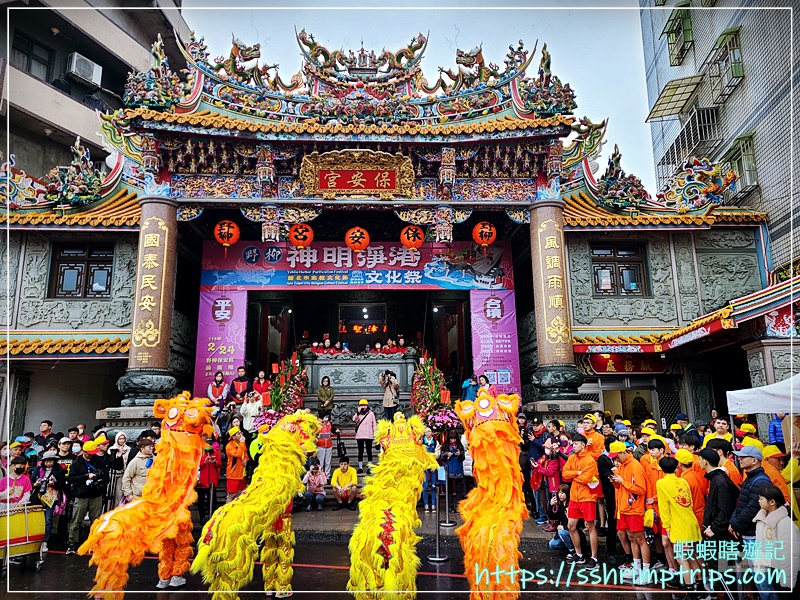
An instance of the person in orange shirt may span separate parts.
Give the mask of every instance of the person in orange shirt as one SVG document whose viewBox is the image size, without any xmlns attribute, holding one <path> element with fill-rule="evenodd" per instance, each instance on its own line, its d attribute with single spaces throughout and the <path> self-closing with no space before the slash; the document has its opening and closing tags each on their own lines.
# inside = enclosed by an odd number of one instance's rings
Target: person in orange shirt
<svg viewBox="0 0 800 600">
<path fill-rule="evenodd" d="M 791 496 L 786 481 L 780 471 L 784 468 L 782 459 L 787 458 L 786 454 L 781 452 L 779 448 L 775 445 L 768 445 L 762 451 L 763 460 L 761 466 L 774 485 L 780 489 L 785 499 L 786 503 L 791 503 Z"/>
<path fill-rule="evenodd" d="M 597 496 L 590 487 L 590 483 L 596 482 L 599 486 L 599 474 L 597 462 L 587 450 L 587 438 L 577 432 L 572 438 L 573 452 L 569 457 L 562 470 L 562 480 L 571 481 L 570 498 L 567 515 L 570 537 L 575 547 L 575 553 L 569 553 L 566 558 L 567 562 L 583 565 L 585 569 L 592 570 L 597 569 L 598 535 L 595 525 L 597 507 L 596 506 Z M 592 556 L 588 560 L 581 554 L 581 542 L 577 527 L 579 519 L 584 519 L 587 528 Z"/>
<path fill-rule="evenodd" d="M 240 496 L 246 488 L 246 482 L 244 478 L 245 468 L 246 464 L 249 459 L 247 451 L 244 433 L 237 427 L 233 427 L 228 432 L 230 440 L 226 446 L 227 463 L 226 472 L 226 479 L 227 493 L 226 502 L 231 502 Z"/>
<path fill-rule="evenodd" d="M 603 435 L 595 430 L 597 424 L 595 415 L 591 414 L 585 414 L 583 420 L 583 434 L 587 440 L 586 450 L 593 458 L 596 462 L 605 448 L 605 439 Z"/>
<path fill-rule="evenodd" d="M 646 479 L 643 466 L 633 458 L 624 442 L 614 442 L 610 444 L 608 456 L 617 464 L 611 479 L 615 487 L 615 500 L 618 536 L 626 554 L 633 554 L 633 565 L 631 575 L 635 577 L 635 571 L 641 573 L 650 569 L 650 550 L 644 534 L 644 526 Z M 626 571 L 622 571 L 622 577 L 626 578 Z"/>
<path fill-rule="evenodd" d="M 729 457 L 733 451 L 733 447 L 730 442 L 720 439 L 711 439 L 706 443 L 706 447 L 711 449 L 718 453 L 720 457 L 719 467 L 725 470 L 733 483 L 739 488 L 741 488 L 743 478 L 740 472 L 734 463 Z"/>
<path fill-rule="evenodd" d="M 690 432 L 682 435 L 678 445 L 679 449 L 686 449 L 693 456 L 692 468 L 697 475 L 697 477 L 701 484 L 701 488 L 704 496 L 708 495 L 708 481 L 705 477 L 705 472 L 699 464 L 699 459 L 696 454 L 702 449 L 702 443 L 698 435 L 694 432 Z"/>
<path fill-rule="evenodd" d="M 686 449 L 681 449 L 676 453 L 675 457 L 679 464 L 677 472 L 679 477 L 685 480 L 689 485 L 692 498 L 692 508 L 699 525 L 702 529 L 706 500 L 705 486 L 702 481 L 709 482 L 704 474 L 701 480 L 694 468 L 694 463 L 698 458 Z"/>
<path fill-rule="evenodd" d="M 646 493 L 645 508 L 654 510 L 655 516 L 659 516 L 658 496 L 656 483 L 665 476 L 659 464 L 660 459 L 668 456 L 666 445 L 661 439 L 651 439 L 648 443 L 648 455 L 642 459 L 646 481 Z M 655 519 L 652 528 L 655 539 L 654 543 L 656 558 L 653 564 L 654 569 L 662 568 L 666 565 L 677 570 L 677 563 L 674 558 L 674 552 L 668 537 L 663 535 L 660 517 Z"/>
</svg>

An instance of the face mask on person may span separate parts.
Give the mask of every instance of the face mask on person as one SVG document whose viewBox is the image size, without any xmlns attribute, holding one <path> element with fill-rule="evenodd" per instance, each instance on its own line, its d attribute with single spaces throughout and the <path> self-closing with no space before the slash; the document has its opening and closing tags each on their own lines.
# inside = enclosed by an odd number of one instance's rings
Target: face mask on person
<svg viewBox="0 0 800 600">
<path fill-rule="evenodd" d="M 569 441 L 568 439 L 561 439 L 560 442 L 560 446 L 565 447 L 568 445 Z"/>
<path fill-rule="evenodd" d="M 24 466 L 18 466 L 14 468 L 14 472 L 18 475 L 23 473 L 25 469 Z"/>
<path fill-rule="evenodd" d="M 82 428 L 78 428 L 78 433 L 82 435 L 84 433 L 84 429 Z"/>
<path fill-rule="evenodd" d="M 72 452 L 76 454 L 81 451 L 81 446 L 79 445 L 73 445 L 72 448 Z"/>
</svg>

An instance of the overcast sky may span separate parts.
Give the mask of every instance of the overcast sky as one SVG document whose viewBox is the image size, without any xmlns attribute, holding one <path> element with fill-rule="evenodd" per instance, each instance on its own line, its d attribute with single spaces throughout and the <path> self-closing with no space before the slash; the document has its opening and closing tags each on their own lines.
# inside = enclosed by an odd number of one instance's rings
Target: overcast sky
<svg viewBox="0 0 800 600">
<path fill-rule="evenodd" d="M 491 7 L 486 2 L 434 0 L 436 8 L 429 8 L 434 2 L 405 0 L 401 3 L 374 2 L 367 8 L 357 8 L 366 2 L 330 3 L 296 0 L 297 6 L 285 8 L 287 2 L 270 2 L 263 0 L 231 0 L 220 10 L 220 0 L 183 0 L 183 16 L 198 37 L 204 36 L 211 58 L 230 53 L 232 32 L 247 44 L 261 43 L 261 65 L 278 63 L 282 79 L 287 82 L 303 65 L 295 37 L 295 27 L 313 34 L 316 41 L 330 49 L 358 49 L 362 42 L 367 50 L 397 50 L 406 46 L 412 37 L 421 32 L 430 38 L 421 66 L 430 85 L 438 78 L 438 66 L 454 69 L 456 47 L 467 51 L 482 43 L 485 60 L 502 66 L 509 46 L 522 40 L 530 51 L 538 38 L 537 55 L 527 75 L 535 76 L 542 45 L 545 41 L 552 56 L 552 72 L 577 92 L 577 116 L 588 116 L 594 123 L 609 117 L 609 125 L 601 165 L 602 172 L 615 143 L 621 148 L 623 169 L 640 177 L 651 194 L 656 192 L 649 126 L 644 122 L 649 110 L 646 94 L 641 36 L 637 0 L 616 0 L 617 9 L 597 9 L 600 2 L 587 0 L 504 2 L 503 8 Z M 552 8 L 567 3 L 575 9 Z"/>
</svg>

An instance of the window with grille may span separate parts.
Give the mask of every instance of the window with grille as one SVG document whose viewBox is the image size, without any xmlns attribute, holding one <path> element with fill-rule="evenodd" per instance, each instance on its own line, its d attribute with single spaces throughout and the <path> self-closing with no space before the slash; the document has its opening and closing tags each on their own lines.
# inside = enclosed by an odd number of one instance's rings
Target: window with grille
<svg viewBox="0 0 800 600">
<path fill-rule="evenodd" d="M 647 294 L 645 263 L 645 247 L 640 245 L 610 245 L 592 244 L 592 251 L 593 287 L 595 296 L 625 296 L 634 295 L 643 296 Z"/>
<path fill-rule="evenodd" d="M 670 15 L 662 34 L 667 36 L 668 47 L 671 66 L 677 66 L 681 65 L 685 56 L 693 44 L 693 35 L 691 19 L 691 11 L 683 8 L 676 8 Z"/>
<path fill-rule="evenodd" d="M 52 66 L 53 52 L 49 49 L 16 32 L 12 43 L 10 64 L 30 74 L 35 77 L 45 81 L 49 81 L 50 71 Z"/>
<path fill-rule="evenodd" d="M 738 28 L 734 31 L 723 33 L 716 42 L 708 61 L 708 76 L 714 104 L 723 104 L 744 78 L 744 71 L 739 39 Z"/>
<path fill-rule="evenodd" d="M 723 172 L 734 171 L 738 176 L 733 189 L 726 191 L 726 200 L 744 197 L 757 187 L 758 183 L 754 152 L 753 135 L 740 136 L 722 158 Z"/>
<path fill-rule="evenodd" d="M 112 244 L 77 244 L 55 244 L 53 251 L 53 260 L 51 272 L 50 297 L 57 298 L 110 298 L 113 267 L 114 248 Z"/>
</svg>

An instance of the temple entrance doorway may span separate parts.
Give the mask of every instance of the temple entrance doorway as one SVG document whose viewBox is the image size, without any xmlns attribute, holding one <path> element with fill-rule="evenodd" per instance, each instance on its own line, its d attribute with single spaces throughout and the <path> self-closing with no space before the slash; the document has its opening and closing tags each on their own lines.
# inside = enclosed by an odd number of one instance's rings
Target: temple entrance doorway
<svg viewBox="0 0 800 600">
<path fill-rule="evenodd" d="M 461 382 L 472 373 L 471 339 L 468 325 L 469 313 L 469 291 L 425 292 L 421 291 L 379 290 L 375 291 L 309 291 L 297 292 L 275 291 L 248 291 L 248 317 L 245 360 L 248 371 L 254 375 L 262 369 L 268 374 L 272 372 L 273 366 L 290 357 L 294 351 L 300 351 L 316 343 L 322 345 L 327 337 L 334 346 L 337 341 L 352 354 L 364 353 L 367 348 L 374 348 L 376 343 L 385 344 L 389 338 L 396 343 L 402 337 L 406 345 L 428 353 L 445 375 L 448 388 L 455 397 L 459 395 Z"/>
</svg>

